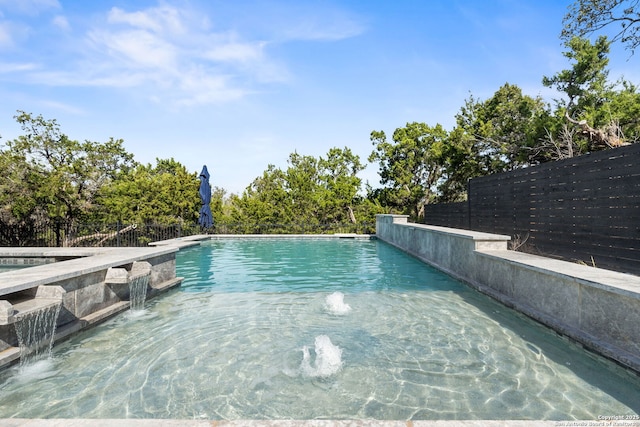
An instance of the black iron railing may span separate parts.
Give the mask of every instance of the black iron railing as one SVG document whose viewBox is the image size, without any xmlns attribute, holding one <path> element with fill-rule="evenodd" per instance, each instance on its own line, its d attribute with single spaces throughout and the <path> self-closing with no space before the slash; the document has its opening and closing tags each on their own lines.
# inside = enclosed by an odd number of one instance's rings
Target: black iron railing
<svg viewBox="0 0 640 427">
<path fill-rule="evenodd" d="M 346 233 L 371 234 L 375 233 L 375 223 L 317 224 L 308 223 L 278 224 L 216 223 L 212 228 L 204 229 L 195 224 L 128 224 L 124 223 L 106 224 L 75 224 L 51 223 L 12 225 L 0 224 L 0 246 L 27 247 L 143 247 L 153 242 L 197 234 L 329 234 Z"/>
<path fill-rule="evenodd" d="M 186 234 L 195 234 L 197 227 L 186 227 L 181 224 L 126 224 L 122 223 L 104 224 L 83 224 L 44 223 L 18 226 L 8 226 L 0 224 L 0 246 L 33 247 L 136 247 L 147 246 L 150 242 L 180 237 Z"/>
</svg>

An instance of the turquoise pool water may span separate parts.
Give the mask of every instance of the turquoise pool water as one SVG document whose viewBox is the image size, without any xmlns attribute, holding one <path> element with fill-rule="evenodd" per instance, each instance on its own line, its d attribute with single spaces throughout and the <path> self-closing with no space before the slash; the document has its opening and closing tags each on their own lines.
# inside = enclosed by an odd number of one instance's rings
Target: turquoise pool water
<svg viewBox="0 0 640 427">
<path fill-rule="evenodd" d="M 213 241 L 178 253 L 178 274 L 185 278 L 182 289 L 148 302 L 144 311 L 123 315 L 55 347 L 53 358 L 22 369 L 12 368 L 0 373 L 0 417 L 239 419 L 502 419 L 595 420 L 599 417 L 640 413 L 640 382 L 637 377 L 563 339 L 552 332 L 390 246 L 378 241 L 299 239 L 238 239 Z"/>
<path fill-rule="evenodd" d="M 31 267 L 30 265 L 16 265 L 4 264 L 0 264 L 0 273 L 5 272 Z"/>
</svg>

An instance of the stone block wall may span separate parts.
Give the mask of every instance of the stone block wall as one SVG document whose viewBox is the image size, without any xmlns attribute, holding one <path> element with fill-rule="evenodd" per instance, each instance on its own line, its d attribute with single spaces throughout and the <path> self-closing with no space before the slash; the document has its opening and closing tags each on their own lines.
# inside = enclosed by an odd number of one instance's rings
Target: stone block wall
<svg viewBox="0 0 640 427">
<path fill-rule="evenodd" d="M 463 230 L 409 223 L 405 215 L 377 215 L 376 237 L 389 243 L 463 281 L 482 292 L 535 319 L 564 335 L 574 339 L 590 349 L 640 373 L 640 277 L 548 258 L 507 250 L 508 236 L 487 234 Z"/>
<path fill-rule="evenodd" d="M 136 274 L 148 275 L 147 298 L 151 298 L 165 291 L 181 284 L 183 279 L 176 277 L 176 262 L 175 255 L 178 249 L 171 247 L 161 248 L 133 249 L 101 248 L 97 249 L 51 248 L 46 249 L 47 254 L 59 252 L 79 254 L 66 261 L 47 263 L 29 269 L 4 273 L 0 286 L 0 368 L 16 361 L 19 357 L 17 337 L 14 324 L 21 316 L 55 300 L 62 304 L 57 321 L 56 340 L 64 338 L 92 325 L 103 321 L 120 312 L 129 308 L 129 276 L 135 275 L 133 271 L 135 266 L 146 265 L 143 272 L 138 268 Z M 0 248 L 0 256 L 7 260 L 12 256 L 25 256 L 18 249 Z M 107 283 L 108 272 L 115 268 L 123 274 L 122 280 Z M 37 249 L 30 249 L 29 256 L 37 258 Z"/>
</svg>

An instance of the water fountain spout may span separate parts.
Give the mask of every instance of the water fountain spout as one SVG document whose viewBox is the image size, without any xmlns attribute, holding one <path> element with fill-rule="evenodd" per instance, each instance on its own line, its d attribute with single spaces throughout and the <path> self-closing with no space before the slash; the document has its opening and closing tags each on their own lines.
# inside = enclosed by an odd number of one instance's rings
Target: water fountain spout
<svg viewBox="0 0 640 427">
<path fill-rule="evenodd" d="M 12 315 L 20 351 L 20 360 L 21 364 L 27 363 L 50 356 L 54 340 L 58 317 L 61 309 L 66 292 L 61 286 L 38 286 L 35 298 L 19 303 L 12 307 Z"/>
<path fill-rule="evenodd" d="M 112 267 L 108 269 L 106 274 L 105 283 L 111 287 L 119 295 L 121 299 L 129 299 L 131 310 L 140 310 L 144 307 L 151 271 L 151 264 L 144 261 L 137 261 L 132 264 L 130 270 L 120 267 L 116 268 Z M 126 291 L 122 288 L 126 285 Z"/>
<path fill-rule="evenodd" d="M 134 262 L 131 269 L 129 276 L 130 298 L 132 310 L 142 310 L 144 307 L 151 270 L 151 265 L 147 262 L 141 261 L 143 262 Z"/>
</svg>

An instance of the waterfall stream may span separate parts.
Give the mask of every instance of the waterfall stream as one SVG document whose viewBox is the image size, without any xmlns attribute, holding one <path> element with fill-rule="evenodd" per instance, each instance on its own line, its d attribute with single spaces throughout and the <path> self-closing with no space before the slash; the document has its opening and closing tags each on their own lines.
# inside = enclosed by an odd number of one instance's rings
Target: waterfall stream
<svg viewBox="0 0 640 427">
<path fill-rule="evenodd" d="M 24 365 L 50 356 L 55 334 L 56 324 L 62 304 L 63 303 L 59 302 L 55 304 L 51 304 L 23 314 L 19 314 L 15 323 L 15 328 L 20 350 L 20 364 Z"/>
<path fill-rule="evenodd" d="M 147 285 L 148 285 L 150 276 L 147 274 L 145 275 L 141 275 L 137 277 L 131 278 L 129 282 L 130 302 L 130 310 L 143 310 L 146 298 Z"/>
</svg>

